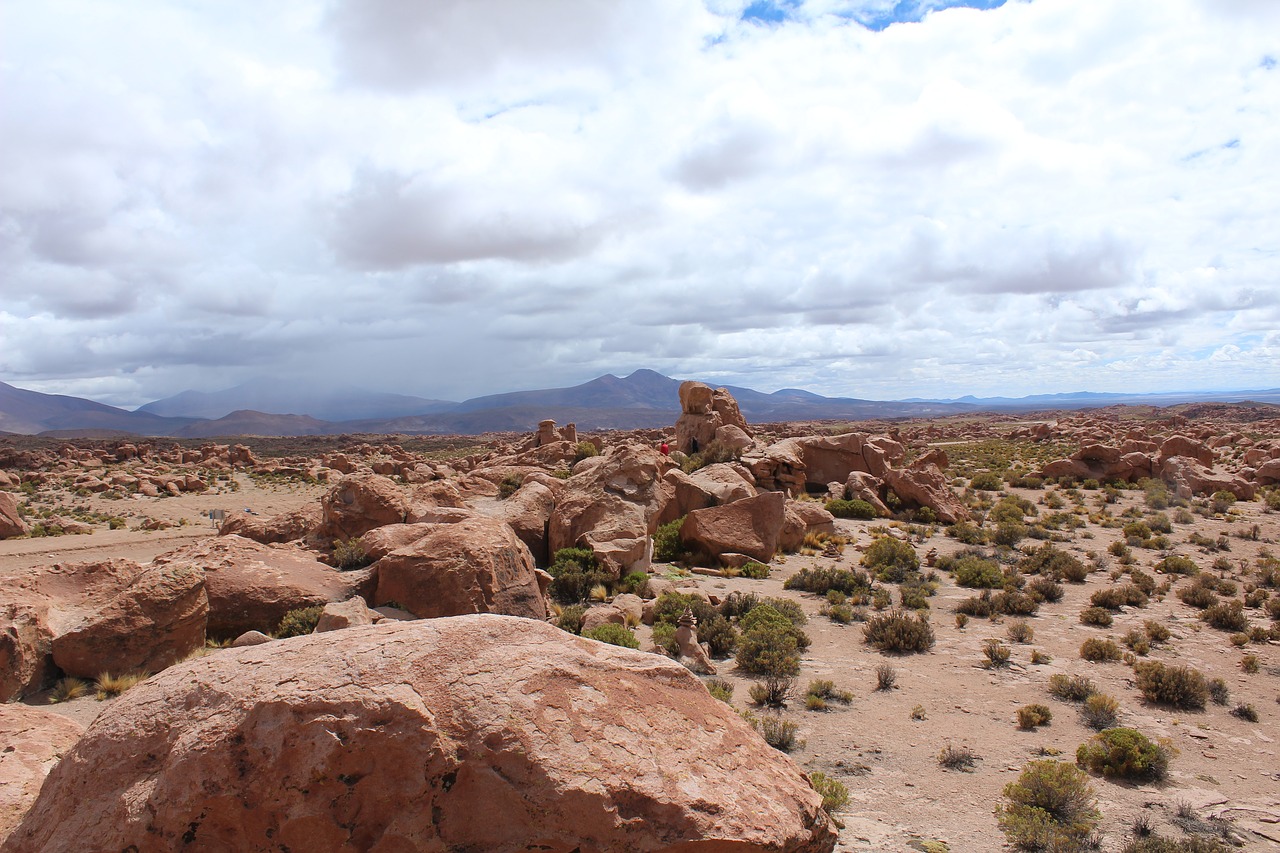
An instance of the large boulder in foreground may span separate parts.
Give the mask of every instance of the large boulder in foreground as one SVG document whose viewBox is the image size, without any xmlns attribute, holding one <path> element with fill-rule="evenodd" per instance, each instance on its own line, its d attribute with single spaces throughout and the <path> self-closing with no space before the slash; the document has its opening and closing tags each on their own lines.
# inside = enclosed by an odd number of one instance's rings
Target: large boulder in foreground
<svg viewBox="0 0 1280 853">
<path fill-rule="evenodd" d="M 529 549 L 506 523 L 483 517 L 477 517 L 450 524 L 428 525 L 424 535 L 381 558 L 372 568 L 377 578 L 375 605 L 392 603 L 420 618 L 431 618 L 473 613 L 496 613 L 542 619 L 547 616 L 545 601 L 538 584 L 534 561 Z"/>
<path fill-rule="evenodd" d="M 370 575 L 368 571 L 341 572 L 316 560 L 309 552 L 283 545 L 264 545 L 234 534 L 200 541 L 154 558 L 157 565 L 186 565 L 203 569 L 208 600 L 208 635 L 220 638 L 232 638 L 252 630 L 271 633 L 289 610 L 349 600 L 353 595 L 370 592 Z"/>
<path fill-rule="evenodd" d="M 219 653 L 172 668 L 134 688 L 106 710 L 51 774 L 30 812 L 1 849 L 7 853 L 52 850 L 92 850 L 381 851 L 449 850 L 710 853 L 815 853 L 834 849 L 835 835 L 804 775 L 680 665 L 667 659 L 575 637 L 544 623 L 490 614 L 352 628 L 339 635 L 315 635 Z"/>
<path fill-rule="evenodd" d="M 4 839 L 19 822 L 35 800 L 47 774 L 63 755 L 83 734 L 84 728 L 78 722 L 49 710 L 18 704 L 0 704 L 0 762 L 0 842 Z"/>
</svg>

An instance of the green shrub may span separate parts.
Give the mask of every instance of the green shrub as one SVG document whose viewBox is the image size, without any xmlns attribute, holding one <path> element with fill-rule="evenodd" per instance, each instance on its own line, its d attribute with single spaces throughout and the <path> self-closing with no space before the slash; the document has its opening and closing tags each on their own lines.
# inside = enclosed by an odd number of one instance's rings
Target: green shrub
<svg viewBox="0 0 1280 853">
<path fill-rule="evenodd" d="M 742 633 L 739 639 L 736 660 L 738 666 L 747 672 L 769 678 L 793 677 L 799 673 L 801 647 L 797 635 L 802 634 L 790 620 L 770 605 L 763 604 L 754 608 L 741 621 Z"/>
<path fill-rule="evenodd" d="M 1199 569 L 1194 562 L 1187 557 L 1175 554 L 1167 556 L 1155 564 L 1154 569 L 1158 572 L 1165 574 L 1174 574 L 1191 576 L 1199 573 Z"/>
<path fill-rule="evenodd" d="M 1021 540 L 1027 536 L 1028 530 L 1026 525 L 1016 521 L 1005 521 L 999 523 L 991 537 L 993 542 L 997 545 L 1012 547 L 1016 546 Z"/>
<path fill-rule="evenodd" d="M 605 623 L 582 633 L 584 637 L 617 646 L 634 649 L 638 649 L 639 643 L 633 632 L 624 626 L 614 623 Z"/>
<path fill-rule="evenodd" d="M 901 583 L 908 573 L 918 571 L 920 564 L 919 558 L 910 544 L 891 537 L 880 537 L 869 546 L 862 559 L 862 563 L 882 582 Z"/>
<path fill-rule="evenodd" d="M 654 645 L 670 657 L 677 657 L 679 653 L 679 645 L 675 638 L 676 626 L 670 623 L 654 623 L 652 631 L 652 638 Z"/>
<path fill-rule="evenodd" d="M 737 645 L 739 635 L 725 616 L 704 598 L 691 594 L 669 591 L 660 596 L 654 603 L 653 618 L 655 627 L 660 624 L 676 625 L 686 608 L 691 610 L 697 622 L 696 628 L 699 642 L 707 643 L 713 657 L 722 657 L 731 653 Z"/>
<path fill-rule="evenodd" d="M 1098 692 L 1093 682 L 1085 676 L 1070 676 L 1063 674 L 1055 674 L 1049 678 L 1049 691 L 1054 697 L 1064 701 L 1083 702 L 1090 696 Z"/>
<path fill-rule="evenodd" d="M 1131 728 L 1117 727 L 1104 730 L 1095 735 L 1078 748 L 1076 758 L 1077 764 L 1093 773 L 1100 773 L 1108 778 L 1115 778 L 1157 781 L 1164 779 L 1167 775 L 1170 751 L 1167 747 L 1153 742 L 1140 732 Z"/>
<path fill-rule="evenodd" d="M 1194 584 L 1180 588 L 1177 594 L 1179 599 L 1185 604 L 1203 610 L 1218 604 L 1219 600 L 1216 594 L 1204 585 Z"/>
<path fill-rule="evenodd" d="M 964 521 L 949 526 L 946 531 L 946 535 L 966 545 L 979 545 L 986 542 L 986 534 L 982 529 L 970 522 Z"/>
<path fill-rule="evenodd" d="M 575 450 L 575 463 L 587 458 L 595 457 L 599 455 L 599 450 L 594 443 L 586 440 L 582 440 L 577 443 Z"/>
<path fill-rule="evenodd" d="M 822 807 L 829 815 L 833 815 L 846 806 L 851 796 L 846 786 L 837 780 L 820 772 L 812 772 L 809 777 L 810 786 L 822 797 Z"/>
<path fill-rule="evenodd" d="M 677 562 L 687 557 L 687 550 L 680 539 L 680 529 L 684 522 L 685 515 L 675 520 L 659 526 L 653 536 L 654 547 L 653 560 L 668 563 Z"/>
<path fill-rule="evenodd" d="M 334 545 L 332 557 L 334 566 L 342 571 L 356 570 L 367 566 L 372 562 L 358 538 L 353 538 L 346 540 L 338 540 Z"/>
<path fill-rule="evenodd" d="M 1113 617 L 1110 611 L 1106 610 L 1105 608 L 1093 606 L 1085 609 L 1081 611 L 1079 619 L 1082 624 L 1098 627 L 1110 627 L 1113 623 Z"/>
<path fill-rule="evenodd" d="M 744 578 L 756 580 L 767 579 L 770 575 L 770 567 L 766 564 L 753 561 L 745 564 L 739 570 L 739 575 Z"/>
<path fill-rule="evenodd" d="M 574 604 L 563 608 L 557 618 L 557 627 L 571 634 L 580 634 L 587 607 L 581 604 Z"/>
<path fill-rule="evenodd" d="M 600 566 L 592 550 L 588 548 L 565 548 L 557 551 L 548 570 L 553 579 L 548 590 L 554 599 L 565 604 L 584 602 L 589 598 L 591 589 L 600 585 L 607 587 L 617 579 L 613 574 Z"/>
<path fill-rule="evenodd" d="M 312 606 L 288 611 L 281 620 L 273 636 L 280 639 L 311 634 L 323 612 L 323 606 Z"/>
<path fill-rule="evenodd" d="M 1167 626 L 1155 620 L 1149 620 L 1144 623 L 1144 631 L 1153 643 L 1165 642 L 1170 639 L 1171 633 Z"/>
<path fill-rule="evenodd" d="M 976 474 L 970 481 L 970 487 L 977 491 L 993 491 L 997 492 L 1002 491 L 1004 487 L 1004 483 L 999 474 L 995 472 L 988 471 Z"/>
<path fill-rule="evenodd" d="M 1064 589 L 1059 583 L 1048 577 L 1041 576 L 1035 578 L 1026 585 L 1025 590 L 1027 595 L 1040 602 L 1056 603 L 1064 597 Z"/>
<path fill-rule="evenodd" d="M 837 688 L 832 680 L 816 679 L 811 681 L 806 691 L 806 696 L 814 696 L 823 700 L 847 704 L 851 703 L 854 697 L 853 692 Z"/>
<path fill-rule="evenodd" d="M 624 576 L 616 585 L 617 592 L 622 593 L 629 593 L 644 596 L 647 590 L 649 577 L 647 573 L 643 571 L 633 571 Z"/>
<path fill-rule="evenodd" d="M 784 582 L 784 590 L 801 590 L 822 595 L 834 590 L 849 596 L 862 600 L 871 593 L 871 580 L 865 572 L 831 567 L 806 567 L 796 572 Z"/>
<path fill-rule="evenodd" d="M 1123 652 L 1116 643 L 1108 639 L 1092 637 L 1085 640 L 1080 649 L 1080 655 L 1082 659 L 1093 662 L 1104 662 L 1117 661 L 1123 659 Z"/>
<path fill-rule="evenodd" d="M 1158 661 L 1147 661 L 1135 664 L 1134 671 L 1138 690 L 1148 701 L 1184 709 L 1203 709 L 1208 697 L 1208 689 L 1204 676 L 1197 670 L 1184 666 L 1170 666 Z"/>
<path fill-rule="evenodd" d="M 934 644 L 935 640 L 933 631 L 927 620 L 921 616 L 900 610 L 894 610 L 874 615 L 868 619 L 864 626 L 864 636 L 867 642 L 880 651 L 893 652 L 927 652 Z"/>
<path fill-rule="evenodd" d="M 993 589 L 1002 587 L 1004 582 L 1004 574 L 998 563 L 975 556 L 965 556 L 955 563 L 952 569 L 957 585 L 968 588 Z"/>
<path fill-rule="evenodd" d="M 703 682 L 710 694 L 715 698 L 727 704 L 731 704 L 734 691 L 734 684 L 726 679 L 718 678 L 708 678 Z"/>
<path fill-rule="evenodd" d="M 498 496 L 499 500 L 505 500 L 517 492 L 520 488 L 523 482 L 523 476 L 518 474 L 509 474 L 501 480 L 498 486 Z"/>
<path fill-rule="evenodd" d="M 1028 704 L 1019 709 L 1017 715 L 1019 729 L 1030 730 L 1042 725 L 1048 725 L 1052 718 L 1052 710 L 1042 704 Z"/>
<path fill-rule="evenodd" d="M 1070 851 L 1083 849 L 1101 817 L 1096 807 L 1096 797 L 1086 775 L 1068 763 L 1051 760 L 1033 761 L 1025 768 L 1017 781 L 1007 784 L 1002 793 L 1006 801 L 996 808 L 998 824 L 1011 844 L 1026 850 Z"/>
<path fill-rule="evenodd" d="M 878 514 L 874 506 L 868 502 L 858 499 L 847 500 L 841 499 L 826 501 L 825 507 L 827 511 L 837 518 L 869 520 L 877 518 Z"/>
</svg>

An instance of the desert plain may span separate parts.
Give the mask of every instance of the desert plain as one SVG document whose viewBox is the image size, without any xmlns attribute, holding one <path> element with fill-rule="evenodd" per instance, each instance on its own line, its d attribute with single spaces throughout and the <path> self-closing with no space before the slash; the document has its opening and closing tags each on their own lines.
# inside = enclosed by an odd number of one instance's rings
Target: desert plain
<svg viewBox="0 0 1280 853">
<path fill-rule="evenodd" d="M 358 625 L 512 609 L 570 632 L 616 624 L 643 654 L 665 657 L 676 648 L 658 602 L 672 591 L 729 614 L 727 625 L 740 629 L 743 600 L 780 599 L 801 612 L 808 643 L 772 701 L 752 700 L 764 679 L 736 662 L 738 649 L 708 648 L 679 658 L 759 729 L 769 720 L 775 742 L 806 776 L 838 781 L 848 793 L 803 841 L 751 836 L 760 850 L 996 851 L 1014 849 L 997 823 L 996 809 L 1028 763 L 1049 758 L 1075 764 L 1078 749 L 1105 727 L 1135 729 L 1159 746 L 1168 768 L 1142 779 L 1089 775 L 1100 818 L 1081 848 L 1119 851 L 1152 836 L 1211 849 L 1280 849 L 1280 406 L 1213 404 L 855 423 L 745 424 L 732 402 L 704 387 L 681 392 L 684 413 L 672 429 L 584 434 L 546 423 L 540 433 L 442 437 L 372 436 L 177 442 L 169 439 L 0 439 L 0 490 L 8 493 L 22 529 L 0 542 L 0 621 L 8 632 L 5 730 L 13 746 L 1 756 L 0 832 L 13 833 L 3 850 L 38 849 L 35 812 L 58 804 L 41 783 L 78 740 L 164 674 L 99 699 L 91 663 L 71 682 L 51 644 L 91 623 L 120 630 L 82 596 L 40 586 L 50 567 L 130 561 L 138 570 L 109 593 L 116 602 L 157 557 L 209 570 L 199 642 L 168 657 L 196 667 L 243 652 L 215 619 L 213 560 L 225 537 L 359 579 L 359 615 L 329 637 L 335 650 Z M 470 579 L 482 593 L 425 590 L 431 557 L 413 544 L 454 526 L 482 531 L 488 555 L 505 535 L 493 570 Z M 1149 662 L 1194 669 L 1211 685 L 1208 702 L 1153 701 L 1137 674 Z M 932 642 L 917 652 L 875 648 L 867 626 L 889 613 L 926 622 Z M 555 558 L 563 547 L 588 551 L 609 580 L 569 594 Z M 1072 679 L 1114 700 L 1104 727 L 1054 687 Z M 70 720 L 58 737 L 35 734 L 12 714 L 19 705 Z M 874 560 L 883 539 L 909 550 L 917 563 L 896 574 Z M 49 627 L 24 650 L 17 627 L 28 604 Z M 738 769 L 732 757 L 707 755 L 704 772 L 731 784 Z M 1018 712 L 1033 704 L 1049 709 L 1049 721 L 1025 727 Z M 812 591 L 814 577 L 854 584 L 849 594 Z M 308 588 L 297 593 L 307 607 L 344 603 Z M 262 638 L 257 661 L 300 640 Z M 79 654 L 112 660 L 109 637 Z M 713 805 L 696 838 L 718 838 Z M 808 700 L 809 686 L 825 680 L 827 701 Z M 527 563 L 537 587 L 511 579 Z M 648 838 L 637 849 L 685 849 Z"/>
</svg>

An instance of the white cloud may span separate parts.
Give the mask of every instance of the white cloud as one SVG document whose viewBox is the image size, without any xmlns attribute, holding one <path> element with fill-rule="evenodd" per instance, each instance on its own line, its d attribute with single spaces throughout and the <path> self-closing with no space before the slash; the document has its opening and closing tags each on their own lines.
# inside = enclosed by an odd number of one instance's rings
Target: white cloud
<svg viewBox="0 0 1280 853">
<path fill-rule="evenodd" d="M 741 21 L 742 0 L 560 0 L 334 1 L 184 5 L 0 0 L 0 83 L 7 95 L 0 121 L 0 380 L 135 404 L 189 387 L 213 390 L 261 374 L 315 374 L 440 398 L 567 383 L 642 367 L 721 381 L 867 397 L 1273 385 L 1280 298 L 1276 285 L 1280 204 L 1280 37 L 1270 0 L 1014 0 L 995 10 L 947 9 L 874 33 L 847 18 L 888 13 L 880 0 L 807 1 L 774 26 Z"/>
</svg>

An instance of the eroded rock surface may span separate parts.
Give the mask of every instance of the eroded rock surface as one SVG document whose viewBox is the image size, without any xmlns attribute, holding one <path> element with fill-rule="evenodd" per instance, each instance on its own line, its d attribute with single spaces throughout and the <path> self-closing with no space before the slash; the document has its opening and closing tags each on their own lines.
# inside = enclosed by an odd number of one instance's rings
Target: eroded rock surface
<svg viewBox="0 0 1280 853">
<path fill-rule="evenodd" d="M 37 801 L 3 847 L 5 853 L 53 850 L 171 851 L 179 848 L 248 851 L 544 850 L 552 853 L 620 851 L 816 853 L 834 848 L 835 834 L 803 774 L 677 663 L 573 636 L 544 623 L 489 614 L 353 628 L 340 635 L 300 637 L 260 647 L 230 650 L 172 668 L 130 691 L 105 712 L 51 774 Z"/>
</svg>

